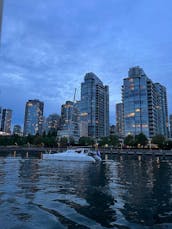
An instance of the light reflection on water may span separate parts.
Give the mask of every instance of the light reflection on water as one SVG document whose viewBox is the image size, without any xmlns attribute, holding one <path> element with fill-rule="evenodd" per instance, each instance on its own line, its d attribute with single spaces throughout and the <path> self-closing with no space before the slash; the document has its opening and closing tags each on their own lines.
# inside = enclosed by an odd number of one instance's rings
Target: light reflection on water
<svg viewBox="0 0 172 229">
<path fill-rule="evenodd" d="M 42 228 L 50 229 L 61 228 L 154 228 L 172 228 L 172 160 L 155 157 L 127 156 L 116 156 L 112 157 L 108 155 L 102 163 L 98 164 L 74 162 L 60 162 L 53 160 L 42 160 L 35 158 L 22 158 L 19 154 L 16 158 L 9 155 L 0 157 L 0 228 Z"/>
</svg>

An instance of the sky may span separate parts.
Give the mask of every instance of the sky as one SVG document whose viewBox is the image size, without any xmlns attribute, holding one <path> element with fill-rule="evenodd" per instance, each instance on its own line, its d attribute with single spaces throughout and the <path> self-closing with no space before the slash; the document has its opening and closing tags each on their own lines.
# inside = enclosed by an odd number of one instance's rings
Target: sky
<svg viewBox="0 0 172 229">
<path fill-rule="evenodd" d="M 121 86 L 123 82 L 123 78 L 127 77 L 129 67 L 138 66 L 142 67 L 149 78 L 154 82 L 159 82 L 167 88 L 169 114 L 172 113 L 172 20 L 172 0 L 86 0 L 16 0 L 4 0 L 0 53 L 0 106 L 13 110 L 12 124 L 19 124 L 23 126 L 25 106 L 26 102 L 30 99 L 38 99 L 44 102 L 44 114 L 47 118 L 48 114 L 56 113 L 60 114 L 61 105 L 67 100 L 73 100 L 75 88 L 77 89 L 77 99 L 80 100 L 80 88 L 85 76 L 86 72 L 94 72 L 102 81 L 105 85 L 109 85 L 110 97 L 110 123 L 115 125 L 115 104 L 121 101 Z"/>
</svg>

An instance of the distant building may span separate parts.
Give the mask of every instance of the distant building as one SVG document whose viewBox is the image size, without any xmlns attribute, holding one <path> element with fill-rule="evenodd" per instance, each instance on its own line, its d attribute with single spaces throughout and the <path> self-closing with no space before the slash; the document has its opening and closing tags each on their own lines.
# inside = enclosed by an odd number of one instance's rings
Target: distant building
<svg viewBox="0 0 172 229">
<path fill-rule="evenodd" d="M 124 123 L 123 114 L 124 110 L 123 107 L 123 103 L 117 103 L 116 106 L 116 132 L 119 137 L 123 137 L 124 135 Z"/>
<path fill-rule="evenodd" d="M 85 117 L 84 116 L 80 116 L 80 123 L 79 121 L 80 128 L 79 126 L 80 130 L 80 137 L 88 137 L 88 120 L 83 118 Z"/>
<path fill-rule="evenodd" d="M 88 126 L 88 136 L 98 139 L 102 137 L 110 135 L 109 134 L 109 90 L 108 86 L 104 86 L 101 80 L 93 73 L 87 73 L 84 78 L 84 81 L 81 85 L 81 91 L 80 112 L 80 121 L 81 125 L 83 125 L 85 130 L 86 130 L 87 124 Z M 85 131 L 84 135 L 87 134 L 86 131 Z"/>
<path fill-rule="evenodd" d="M 3 109 L 2 112 L 1 128 L 1 131 L 6 133 L 11 134 L 11 128 L 12 114 L 12 110 L 10 109 Z"/>
<path fill-rule="evenodd" d="M 162 85 L 160 83 L 156 83 L 154 84 L 155 88 L 155 92 L 156 104 L 157 117 L 156 121 L 157 127 L 157 133 L 160 134 L 164 135 L 165 137 L 169 137 L 168 120 L 168 112 L 167 95 L 166 88 Z"/>
<path fill-rule="evenodd" d="M 2 129 L 1 128 L 2 116 L 2 107 L 0 107 L 0 132 Z"/>
<path fill-rule="evenodd" d="M 59 131 L 58 132 L 58 137 L 65 137 L 69 140 L 71 138 L 72 138 L 77 142 L 79 139 L 79 113 L 77 105 L 77 103 L 70 101 L 66 101 L 66 103 L 61 106 L 61 126 Z"/>
<path fill-rule="evenodd" d="M 117 135 L 116 126 L 115 125 L 111 125 L 110 128 L 110 135 Z"/>
<path fill-rule="evenodd" d="M 56 133 L 57 135 L 57 132 L 60 128 L 60 117 L 59 115 L 54 113 L 55 114 L 50 114 L 46 119 L 46 130 L 45 130 L 47 134 L 50 133 Z"/>
<path fill-rule="evenodd" d="M 25 110 L 24 127 L 24 136 L 31 135 L 40 134 L 40 135 L 42 134 L 43 126 L 43 115 L 44 103 L 40 101 L 35 99 L 36 100 L 29 100 L 26 104 Z"/>
<path fill-rule="evenodd" d="M 22 136 L 22 127 L 19 125 L 14 125 L 13 130 L 13 134 L 15 135 Z"/>
<path fill-rule="evenodd" d="M 167 103 L 166 88 L 158 83 L 154 83 L 147 77 L 142 68 L 138 67 L 129 68 L 128 77 L 123 80 L 122 94 L 122 98 L 124 106 L 124 133 L 126 137 L 129 134 L 136 135 L 142 132 L 149 138 L 151 138 L 157 134 L 161 134 L 168 138 L 168 112 Z"/>
<path fill-rule="evenodd" d="M 172 137 L 172 113 L 169 117 L 169 121 L 170 125 L 169 131 L 170 133 L 169 134 L 171 139 Z"/>
</svg>

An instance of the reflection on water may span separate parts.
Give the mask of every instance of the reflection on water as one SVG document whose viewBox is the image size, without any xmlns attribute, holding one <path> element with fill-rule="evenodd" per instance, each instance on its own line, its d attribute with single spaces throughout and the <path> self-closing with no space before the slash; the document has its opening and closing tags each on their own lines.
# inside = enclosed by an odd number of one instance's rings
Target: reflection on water
<svg viewBox="0 0 172 229">
<path fill-rule="evenodd" d="M 120 228 L 172 228 L 172 160 L 157 157 L 127 156 L 106 156 L 104 161 L 99 164 L 72 162 L 60 162 L 53 160 L 41 160 L 37 158 L 23 158 L 19 155 L 4 155 L 0 157 L 0 207 L 1 211 L 0 218 L 0 228 L 53 228 Z"/>
</svg>

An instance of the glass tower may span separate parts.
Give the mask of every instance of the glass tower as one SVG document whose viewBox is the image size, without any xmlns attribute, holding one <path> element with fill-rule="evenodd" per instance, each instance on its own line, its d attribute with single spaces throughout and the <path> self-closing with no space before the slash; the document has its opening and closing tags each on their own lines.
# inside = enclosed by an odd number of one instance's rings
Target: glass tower
<svg viewBox="0 0 172 229">
<path fill-rule="evenodd" d="M 140 133 L 144 133 L 148 137 L 152 137 L 158 134 L 161 134 L 168 138 L 168 117 L 167 100 L 166 91 L 165 87 L 158 83 L 154 83 L 149 79 L 141 68 L 137 66 L 137 67 L 130 68 L 128 74 L 128 78 L 123 79 L 122 94 L 122 98 L 124 106 L 124 132 L 125 136 L 130 135 L 136 135 Z"/>
<path fill-rule="evenodd" d="M 1 127 L 2 115 L 2 107 L 0 107 L 0 132 L 2 130 Z"/>
<path fill-rule="evenodd" d="M 60 127 L 60 116 L 58 114 L 54 113 L 55 114 L 50 114 L 46 119 L 46 127 L 45 129 L 46 133 L 56 133 L 57 135 L 57 131 Z"/>
<path fill-rule="evenodd" d="M 15 135 L 22 136 L 22 129 L 20 125 L 14 125 L 13 130 L 13 134 Z"/>
<path fill-rule="evenodd" d="M 172 138 L 172 113 L 169 117 L 170 127 L 170 132 L 169 130 L 170 134 L 169 132 L 170 138 Z"/>
<path fill-rule="evenodd" d="M 2 131 L 6 133 L 11 134 L 11 126 L 12 114 L 12 110 L 10 109 L 3 109 L 2 112 L 1 128 Z"/>
<path fill-rule="evenodd" d="M 101 80 L 93 73 L 87 73 L 85 76 L 84 81 L 81 85 L 81 92 L 80 113 L 80 118 L 82 122 L 82 119 L 87 120 L 88 124 L 88 136 L 99 139 L 98 138 L 102 137 L 110 135 L 109 134 L 109 90 L 108 86 L 104 86 Z"/>
<path fill-rule="evenodd" d="M 24 125 L 24 135 L 27 136 L 28 134 L 33 135 L 37 134 L 42 134 L 43 122 L 43 113 L 44 103 L 38 100 L 29 100 L 26 104 L 25 112 Z"/>
<path fill-rule="evenodd" d="M 65 137 L 69 139 L 72 138 L 77 142 L 79 139 L 79 113 L 78 106 L 77 102 L 67 101 L 66 102 L 66 103 L 61 106 L 61 127 L 59 131 L 58 132 L 58 137 Z"/>
<path fill-rule="evenodd" d="M 119 137 L 123 137 L 124 133 L 124 129 L 123 118 L 123 103 L 117 103 L 116 106 L 116 130 L 117 134 Z"/>
</svg>

